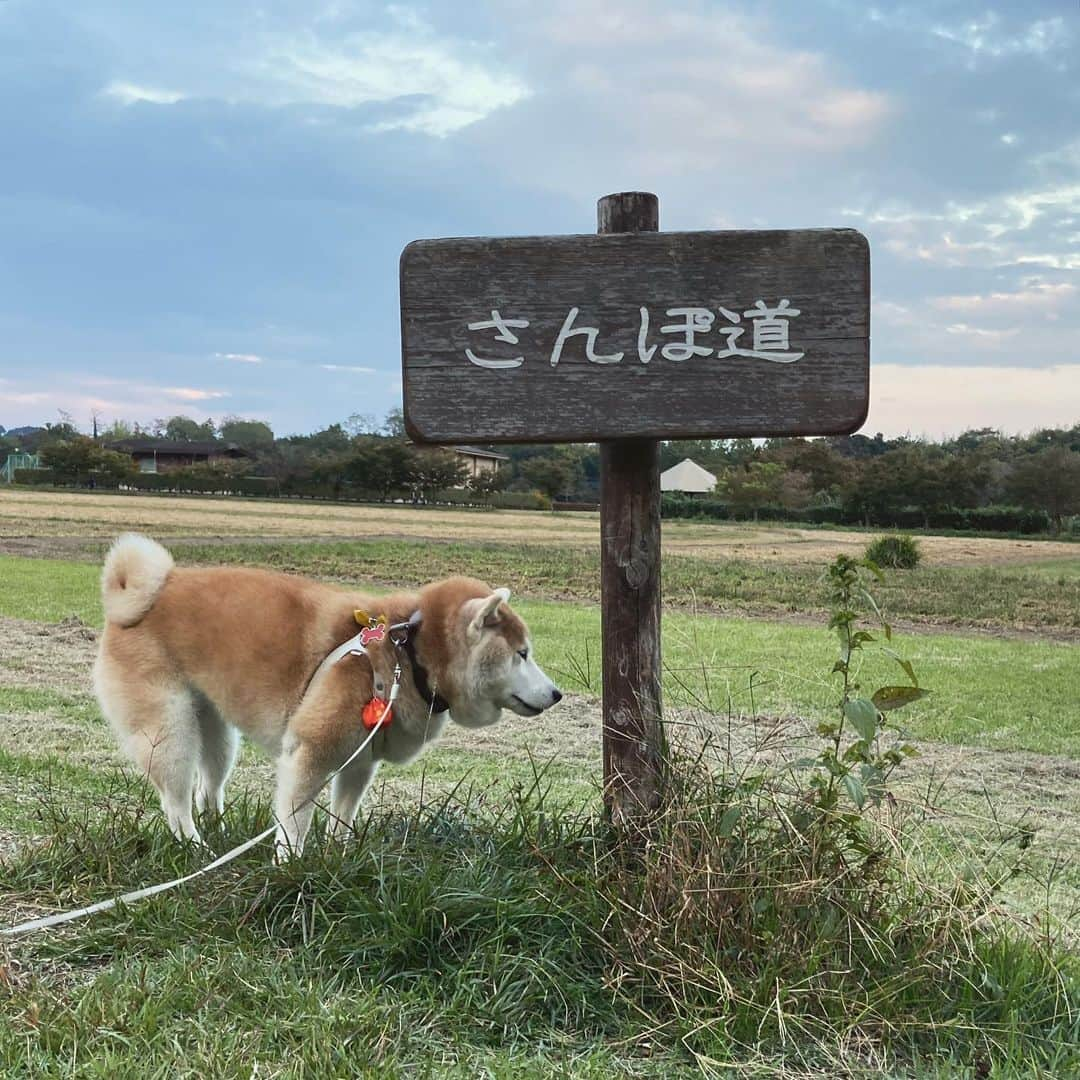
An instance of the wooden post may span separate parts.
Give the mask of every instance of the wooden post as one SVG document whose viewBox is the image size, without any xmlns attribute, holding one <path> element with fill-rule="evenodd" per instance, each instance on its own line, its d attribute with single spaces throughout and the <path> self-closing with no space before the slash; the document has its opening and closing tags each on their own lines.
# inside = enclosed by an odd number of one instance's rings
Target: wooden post
<svg viewBox="0 0 1080 1080">
<path fill-rule="evenodd" d="M 603 741 L 604 799 L 612 820 L 618 825 L 659 806 L 665 746 L 661 706 L 659 441 L 638 438 L 601 442 L 601 573 L 603 661 Z M 598 201 L 598 233 L 655 232 L 659 228 L 657 196 L 642 191 L 607 195 Z"/>
</svg>

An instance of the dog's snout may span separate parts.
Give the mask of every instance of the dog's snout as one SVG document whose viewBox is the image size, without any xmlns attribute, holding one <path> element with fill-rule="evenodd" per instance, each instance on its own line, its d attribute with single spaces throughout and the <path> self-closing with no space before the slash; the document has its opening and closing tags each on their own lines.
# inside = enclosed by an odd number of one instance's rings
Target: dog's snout
<svg viewBox="0 0 1080 1080">
<path fill-rule="evenodd" d="M 551 693 L 552 699 L 552 704 L 556 704 L 561 700 L 563 696 L 560 690 L 556 688 L 553 688 Z"/>
</svg>

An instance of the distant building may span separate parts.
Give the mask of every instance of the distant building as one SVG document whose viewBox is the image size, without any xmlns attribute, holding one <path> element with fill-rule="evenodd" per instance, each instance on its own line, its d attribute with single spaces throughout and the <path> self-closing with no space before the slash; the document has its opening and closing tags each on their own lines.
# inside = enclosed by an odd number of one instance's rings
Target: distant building
<svg viewBox="0 0 1080 1080">
<path fill-rule="evenodd" d="M 156 473 L 195 465 L 250 458 L 251 454 L 237 444 L 230 442 L 165 440 L 132 438 L 114 441 L 107 444 L 108 449 L 130 454 L 142 473 Z"/>
<path fill-rule="evenodd" d="M 662 472 L 660 476 L 660 487 L 662 492 L 666 491 L 688 493 L 710 493 L 716 488 L 717 477 L 688 458 L 678 464 Z"/>
<path fill-rule="evenodd" d="M 503 462 L 509 461 L 509 456 L 469 446 L 455 446 L 450 448 L 454 453 L 462 458 L 466 462 L 469 478 L 496 473 Z"/>
</svg>

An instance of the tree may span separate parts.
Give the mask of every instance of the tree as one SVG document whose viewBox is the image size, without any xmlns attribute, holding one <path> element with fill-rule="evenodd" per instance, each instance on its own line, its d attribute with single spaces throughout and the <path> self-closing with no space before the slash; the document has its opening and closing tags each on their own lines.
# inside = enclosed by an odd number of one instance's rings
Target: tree
<svg viewBox="0 0 1080 1080">
<path fill-rule="evenodd" d="M 138 429 L 122 419 L 114 419 L 109 426 L 101 430 L 100 437 L 103 441 L 118 441 L 131 438 L 136 435 Z"/>
<path fill-rule="evenodd" d="M 412 469 L 411 484 L 414 494 L 414 500 L 418 498 L 426 501 L 439 491 L 464 485 L 466 476 L 467 466 L 460 456 L 450 451 L 439 449 L 417 449 L 412 452 Z"/>
<path fill-rule="evenodd" d="M 340 427 L 351 439 L 358 436 L 378 434 L 378 427 L 372 414 L 351 413 L 342 424 L 333 426 Z"/>
<path fill-rule="evenodd" d="M 43 466 L 52 470 L 56 479 L 74 481 L 79 477 L 88 475 L 95 463 L 97 446 L 89 437 L 77 435 L 70 439 L 51 442 L 41 448 L 40 455 Z"/>
<path fill-rule="evenodd" d="M 574 484 L 575 474 L 573 466 L 566 458 L 554 456 L 538 456 L 521 463 L 519 471 L 535 488 L 550 498 L 554 498 L 569 493 Z"/>
<path fill-rule="evenodd" d="M 262 421 L 248 420 L 235 416 L 230 416 L 223 419 L 218 429 L 221 438 L 226 441 L 235 443 L 239 446 L 250 451 L 268 451 L 274 446 L 274 434 L 269 425 Z"/>
<path fill-rule="evenodd" d="M 313 451 L 322 452 L 328 452 L 349 451 L 353 445 L 353 438 L 340 423 L 336 423 L 306 436 L 294 436 L 285 441 L 292 444 L 305 446 Z"/>
<path fill-rule="evenodd" d="M 814 491 L 809 474 L 794 469 L 786 469 L 781 476 L 776 494 L 778 504 L 788 510 L 800 510 L 810 505 L 813 499 Z"/>
<path fill-rule="evenodd" d="M 406 432 L 402 408 L 395 408 L 388 411 L 382 426 L 382 433 L 386 436 L 390 438 L 402 439 L 406 437 Z"/>
<path fill-rule="evenodd" d="M 55 424 L 46 423 L 37 438 L 37 444 L 39 449 L 52 443 L 75 440 L 82 437 L 70 421 L 70 417 L 61 411 L 61 417 L 68 417 Z"/>
<path fill-rule="evenodd" d="M 400 492 L 412 487 L 414 476 L 413 450 L 405 442 L 376 436 L 360 440 L 348 454 L 343 456 L 341 470 L 343 476 L 362 490 L 377 494 L 384 501 L 395 491 Z"/>
<path fill-rule="evenodd" d="M 137 475 L 139 471 L 138 467 L 132 457 L 124 453 L 106 449 L 98 445 L 96 452 L 95 470 L 103 476 L 114 483 L 119 484 Z"/>
<path fill-rule="evenodd" d="M 806 474 L 813 494 L 824 493 L 832 494 L 841 482 L 847 468 L 847 462 L 824 440 L 785 439 L 768 441 L 762 455 L 763 460 L 779 463 L 789 470 Z"/>
<path fill-rule="evenodd" d="M 509 479 L 508 469 L 500 468 L 495 470 L 479 472 L 468 479 L 467 486 L 474 494 L 485 497 L 490 496 L 504 489 Z"/>
<path fill-rule="evenodd" d="M 762 507 L 779 503 L 785 474 L 784 467 L 776 463 L 755 461 L 744 467 L 734 468 L 718 477 L 717 490 L 722 493 L 729 505 L 742 512 L 752 511 L 755 523 Z"/>
<path fill-rule="evenodd" d="M 183 415 L 176 415 L 165 420 L 162 433 L 166 439 L 181 441 L 212 441 L 216 439 L 216 435 L 213 422 L 209 420 L 202 423 Z"/>
<path fill-rule="evenodd" d="M 95 474 L 119 483 L 134 475 L 138 470 L 130 455 L 104 449 L 87 436 L 78 435 L 71 439 L 53 442 L 42 448 L 41 453 L 42 465 L 52 470 L 56 479 L 74 482 L 88 479 L 92 484 Z"/>
<path fill-rule="evenodd" d="M 1056 532 L 1060 532 L 1066 515 L 1080 513 L 1080 453 L 1058 445 L 1027 456 L 1019 460 L 1007 481 L 1007 489 L 1015 501 L 1023 506 L 1046 511 L 1051 517 Z"/>
</svg>

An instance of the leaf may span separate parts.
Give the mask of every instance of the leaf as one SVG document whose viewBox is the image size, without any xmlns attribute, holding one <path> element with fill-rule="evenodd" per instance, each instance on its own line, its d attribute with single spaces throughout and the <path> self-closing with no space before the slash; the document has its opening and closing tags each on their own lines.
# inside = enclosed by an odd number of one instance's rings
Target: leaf
<svg viewBox="0 0 1080 1080">
<path fill-rule="evenodd" d="M 899 656 L 896 652 L 891 649 L 883 647 L 882 651 L 899 664 L 911 680 L 912 684 L 917 687 L 918 685 L 918 680 L 913 667 L 911 663 Z"/>
<path fill-rule="evenodd" d="M 880 621 L 884 621 L 881 611 L 876 601 L 870 592 L 866 589 L 860 586 L 859 591 L 863 597 L 868 603 Z"/>
<path fill-rule="evenodd" d="M 852 725 L 863 740 L 870 742 L 875 736 L 877 731 L 878 711 L 875 703 L 865 698 L 854 698 L 844 704 L 844 716 Z"/>
<path fill-rule="evenodd" d="M 849 796 L 855 804 L 857 808 L 862 809 L 866 799 L 866 792 L 863 784 L 861 780 L 853 774 L 849 772 L 843 776 L 842 781 L 843 785 Z"/>
<path fill-rule="evenodd" d="M 880 711 L 885 712 L 901 708 L 928 695 L 930 691 L 913 686 L 887 686 L 879 689 L 872 696 L 873 703 Z"/>
<path fill-rule="evenodd" d="M 864 559 L 856 563 L 869 571 L 880 582 L 884 582 L 885 578 L 884 574 L 881 569 L 876 563 L 869 559 Z"/>
<path fill-rule="evenodd" d="M 860 769 L 862 781 L 865 786 L 868 797 L 876 804 L 880 803 L 885 793 L 884 780 L 884 775 L 881 769 L 871 764 L 864 764 Z"/>
<path fill-rule="evenodd" d="M 726 838 L 732 835 L 740 817 L 742 812 L 742 807 L 738 805 L 734 805 L 728 807 L 723 814 L 720 821 L 718 831 L 720 837 Z"/>
</svg>

